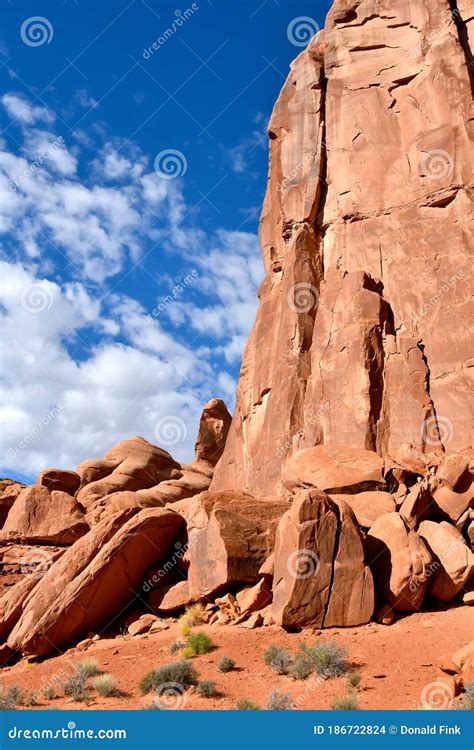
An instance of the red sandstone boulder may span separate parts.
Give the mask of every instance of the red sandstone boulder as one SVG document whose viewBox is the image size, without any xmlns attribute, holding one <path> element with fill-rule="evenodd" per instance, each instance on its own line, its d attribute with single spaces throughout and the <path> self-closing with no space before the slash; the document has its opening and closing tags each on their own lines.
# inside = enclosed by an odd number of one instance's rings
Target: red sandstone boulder
<svg viewBox="0 0 474 750">
<path fill-rule="evenodd" d="M 284 486 L 290 491 L 304 487 L 314 487 L 329 494 L 352 494 L 366 490 L 384 490 L 383 461 L 375 452 L 362 449 L 356 449 L 349 446 L 333 445 L 319 445 L 314 447 L 301 450 L 290 457 L 284 468 L 282 477 Z"/>
<path fill-rule="evenodd" d="M 72 544 L 90 529 L 79 506 L 75 499 L 64 492 L 54 490 L 50 492 L 47 488 L 36 485 L 32 485 L 21 491 L 9 513 L 1 534 L 2 540 L 21 540 L 30 543 L 67 545 Z"/>
<path fill-rule="evenodd" d="M 367 560 L 373 573 L 377 600 L 388 605 L 398 612 L 412 612 L 420 609 L 427 587 L 433 558 L 420 536 L 408 526 L 398 513 L 391 513 L 378 518 L 370 529 L 366 539 Z"/>
<path fill-rule="evenodd" d="M 87 632 L 105 627 L 136 597 L 136 591 L 142 584 L 143 576 L 152 563 L 165 559 L 184 524 L 183 519 L 172 511 L 161 509 L 147 509 L 139 512 L 118 528 L 113 536 L 90 558 L 83 546 L 88 547 L 99 527 L 90 532 L 91 538 L 86 546 L 81 539 L 77 544 L 80 549 L 74 550 L 75 545 L 55 564 L 32 593 L 21 618 L 8 639 L 8 645 L 15 650 L 29 654 L 44 655 L 87 634 Z M 75 563 L 75 554 L 79 554 L 82 563 L 65 571 L 65 563 Z M 104 526 L 100 535 L 110 533 L 111 527 Z M 48 576 L 55 573 L 54 583 Z M 57 590 L 61 581 L 61 592 Z"/>
<path fill-rule="evenodd" d="M 376 491 L 359 492 L 353 495 L 347 494 L 331 494 L 330 498 L 336 501 L 340 500 L 346 502 L 353 511 L 357 521 L 361 527 L 370 528 L 379 517 L 396 510 L 396 505 L 392 495 L 386 492 Z"/>
<path fill-rule="evenodd" d="M 462 535 L 450 524 L 446 522 L 436 523 L 429 521 L 423 521 L 420 525 L 418 532 L 433 555 L 434 561 L 431 567 L 431 574 L 428 581 L 428 591 L 435 598 L 447 603 L 460 592 L 474 574 L 474 555 L 467 546 Z"/>
<path fill-rule="evenodd" d="M 169 613 L 182 608 L 193 602 L 192 598 L 189 591 L 189 584 L 187 580 L 183 580 L 176 583 L 151 591 L 147 600 L 148 606 L 153 610 L 163 614 Z"/>
<path fill-rule="evenodd" d="M 363 546 L 354 515 L 348 506 L 342 502 L 336 503 L 319 490 L 302 490 L 296 494 L 292 505 L 282 518 L 278 526 L 275 544 L 272 614 L 276 622 L 285 627 L 302 627 L 310 625 L 317 627 L 358 625 L 368 622 L 372 616 L 374 605 L 373 583 L 370 571 L 365 565 Z"/>
<path fill-rule="evenodd" d="M 129 490 L 134 491 L 151 487 L 164 480 L 179 476 L 180 465 L 173 460 L 169 453 L 143 439 L 137 437 L 117 444 L 104 456 L 107 464 L 116 467 L 104 477 L 82 486 L 77 495 L 77 499 L 88 508 L 98 499 L 115 492 Z M 90 465 L 85 470 L 90 471 Z"/>
<path fill-rule="evenodd" d="M 409 491 L 400 508 L 399 513 L 409 526 L 416 529 L 419 523 L 431 517 L 436 507 L 433 498 L 429 489 L 425 484 L 418 483 Z"/>
<path fill-rule="evenodd" d="M 271 603 L 272 599 L 272 588 L 270 582 L 264 578 L 252 587 L 248 587 L 243 589 L 236 594 L 236 602 L 238 610 L 241 615 L 248 615 L 256 611 L 261 610 Z"/>
<path fill-rule="evenodd" d="M 1 529 L 8 515 L 9 511 L 20 492 L 25 488 L 25 485 L 10 479 L 2 479 L 0 482 L 0 529 Z"/>
<path fill-rule="evenodd" d="M 58 491 L 66 493 L 70 495 L 75 495 L 81 483 L 81 478 L 77 472 L 53 468 L 48 468 L 40 472 L 37 479 L 36 484 L 40 486 L 45 487 L 50 491 Z"/>
<path fill-rule="evenodd" d="M 232 419 L 224 402 L 220 399 L 215 398 L 209 401 L 205 406 L 201 416 L 198 433 L 195 445 L 195 457 L 196 461 L 204 461 L 214 466 L 221 456 L 224 450 L 227 436 Z"/>
<path fill-rule="evenodd" d="M 247 494 L 228 491 L 215 493 L 206 492 L 187 501 L 186 509 L 182 507 L 178 510 L 184 513 L 187 522 L 189 543 L 188 556 L 190 565 L 188 575 L 190 594 L 196 598 L 207 596 L 232 583 L 256 582 L 259 577 L 259 569 L 273 548 L 277 523 L 289 505 L 283 498 L 267 498 L 259 499 Z"/>
</svg>

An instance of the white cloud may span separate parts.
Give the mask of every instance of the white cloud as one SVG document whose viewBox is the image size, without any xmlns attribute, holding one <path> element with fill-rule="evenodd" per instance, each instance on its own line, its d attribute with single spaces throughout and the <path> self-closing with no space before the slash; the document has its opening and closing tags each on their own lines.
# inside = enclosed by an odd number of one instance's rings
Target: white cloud
<svg viewBox="0 0 474 750">
<path fill-rule="evenodd" d="M 35 106 L 23 97 L 15 94 L 8 93 L 2 96 L 2 103 L 6 110 L 8 115 L 22 124 L 31 126 L 38 122 L 42 122 L 52 124 L 55 120 L 55 116 L 53 112 L 45 107 L 41 106 Z"/>
<path fill-rule="evenodd" d="M 11 470 L 31 476 L 47 465 L 73 467 L 84 458 L 102 456 L 112 444 L 137 434 L 156 442 L 155 425 L 162 416 L 179 416 L 188 426 L 184 441 L 170 449 L 176 458 L 190 461 L 201 408 L 210 397 L 221 396 L 231 405 L 240 355 L 254 316 L 257 302 L 256 289 L 262 274 L 257 238 L 251 233 L 219 230 L 213 234 L 184 223 L 189 211 L 180 181 L 163 181 L 149 168 L 146 156 L 133 144 L 119 150 L 119 144 L 107 137 L 88 165 L 82 153 L 98 139 L 98 129 L 80 133 L 71 146 L 43 126 L 52 122 L 48 110 L 33 105 L 14 93 L 1 98 L 8 115 L 20 118 L 24 145 L 18 153 L 9 152 L 5 141 L 0 139 L 0 386 L 0 439 L 5 473 Z M 109 284 L 122 272 L 130 273 L 143 251 L 158 241 L 184 267 L 183 278 L 194 272 L 189 283 L 178 283 L 173 275 L 160 274 L 160 284 L 179 285 L 158 316 L 133 297 L 110 291 Z"/>
</svg>

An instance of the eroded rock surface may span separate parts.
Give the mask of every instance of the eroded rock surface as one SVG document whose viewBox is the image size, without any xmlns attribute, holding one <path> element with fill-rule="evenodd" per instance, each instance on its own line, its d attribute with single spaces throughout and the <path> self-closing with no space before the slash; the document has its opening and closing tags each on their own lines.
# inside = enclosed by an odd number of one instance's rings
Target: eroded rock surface
<svg viewBox="0 0 474 750">
<path fill-rule="evenodd" d="M 450 4 L 441 0 L 374 4 L 368 0 L 335 0 L 325 27 L 293 63 L 269 123 L 270 157 L 268 188 L 259 228 L 266 275 L 260 290 L 260 308 L 244 355 L 233 421 L 225 450 L 213 480 L 212 489 L 238 489 L 258 495 L 280 492 L 282 468 L 287 458 L 303 447 L 339 444 L 371 450 L 384 457 L 405 446 L 426 454 L 438 450 L 456 454 L 471 446 L 470 361 L 472 354 L 466 323 L 472 316 L 469 288 L 473 185 L 472 68 L 472 3 Z"/>
</svg>

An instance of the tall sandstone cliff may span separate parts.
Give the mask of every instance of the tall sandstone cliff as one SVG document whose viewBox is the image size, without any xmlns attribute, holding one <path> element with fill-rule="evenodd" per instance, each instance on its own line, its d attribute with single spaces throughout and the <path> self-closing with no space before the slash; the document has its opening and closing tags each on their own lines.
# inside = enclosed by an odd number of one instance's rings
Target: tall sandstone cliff
<svg viewBox="0 0 474 750">
<path fill-rule="evenodd" d="M 321 444 L 340 444 L 373 450 L 385 457 L 409 445 L 421 452 L 466 450 L 470 446 L 469 383 L 469 334 L 470 252 L 472 246 L 474 123 L 472 106 L 473 90 L 474 2 L 441 0 L 336 0 L 327 17 L 326 27 L 294 61 L 269 123 L 270 153 L 268 188 L 261 218 L 260 237 L 266 274 L 259 293 L 260 307 L 243 359 L 235 413 L 224 453 L 213 478 L 212 489 L 242 489 L 259 495 L 279 492 L 284 461 L 298 449 Z"/>
</svg>

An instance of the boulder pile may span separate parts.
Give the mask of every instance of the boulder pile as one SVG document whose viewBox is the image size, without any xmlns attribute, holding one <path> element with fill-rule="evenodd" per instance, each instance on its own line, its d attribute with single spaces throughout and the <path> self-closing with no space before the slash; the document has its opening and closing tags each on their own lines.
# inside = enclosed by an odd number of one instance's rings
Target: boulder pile
<svg viewBox="0 0 474 750">
<path fill-rule="evenodd" d="M 428 0 L 390 4 L 390 13 L 378 13 L 376 3 L 359 0 L 335 0 L 324 29 L 295 60 L 269 123 L 270 160 L 268 186 L 259 230 L 266 273 L 259 295 L 260 306 L 243 358 L 233 419 L 222 401 L 213 398 L 203 410 L 192 464 L 180 464 L 164 449 L 138 437 L 119 442 L 102 457 L 83 462 L 73 471 L 47 467 L 29 488 L 9 479 L 0 480 L 0 659 L 46 655 L 128 625 L 137 636 L 162 627 L 189 604 L 201 601 L 212 626 L 323 628 L 363 625 L 373 619 L 385 624 L 424 607 L 474 604 L 474 467 L 469 418 L 471 389 L 467 332 L 469 285 L 469 223 L 472 218 L 472 74 L 467 39 L 474 19 L 450 14 L 447 2 Z M 472 651 L 452 659 L 451 674 L 472 674 Z"/>
</svg>

